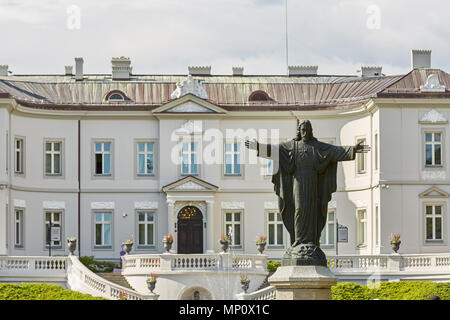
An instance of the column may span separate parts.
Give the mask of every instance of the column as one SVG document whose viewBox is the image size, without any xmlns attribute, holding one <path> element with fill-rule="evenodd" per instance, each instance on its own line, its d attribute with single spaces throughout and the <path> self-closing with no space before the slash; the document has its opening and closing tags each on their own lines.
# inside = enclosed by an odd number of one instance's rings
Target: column
<svg viewBox="0 0 450 320">
<path fill-rule="evenodd" d="M 206 201 L 207 210 L 207 215 L 205 235 L 206 242 L 205 243 L 206 251 L 204 252 L 209 253 L 213 253 L 214 251 L 214 245 L 215 241 L 214 236 L 214 218 L 213 207 L 214 201 Z"/>
<path fill-rule="evenodd" d="M 174 205 L 175 201 L 171 200 L 167 200 L 168 208 L 168 233 L 166 234 L 172 234 L 174 238 L 173 244 L 171 250 L 177 251 L 177 234 L 175 228 L 176 219 L 175 218 Z M 159 240 L 162 241 L 162 239 Z"/>
</svg>

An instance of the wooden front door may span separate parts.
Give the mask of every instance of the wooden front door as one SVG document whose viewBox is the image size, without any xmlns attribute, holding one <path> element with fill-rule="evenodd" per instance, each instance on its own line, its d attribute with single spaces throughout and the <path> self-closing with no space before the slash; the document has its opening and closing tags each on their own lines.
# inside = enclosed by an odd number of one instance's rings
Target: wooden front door
<svg viewBox="0 0 450 320">
<path fill-rule="evenodd" d="M 178 241 L 177 245 L 178 249 L 178 253 L 182 254 L 203 253 L 203 217 L 201 211 L 197 208 L 193 206 L 187 206 L 182 208 L 178 214 Z"/>
</svg>

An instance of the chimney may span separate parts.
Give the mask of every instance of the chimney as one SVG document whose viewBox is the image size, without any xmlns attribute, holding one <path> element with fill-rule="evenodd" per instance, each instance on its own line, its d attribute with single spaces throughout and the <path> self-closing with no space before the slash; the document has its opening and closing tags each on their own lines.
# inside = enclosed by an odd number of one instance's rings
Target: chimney
<svg viewBox="0 0 450 320">
<path fill-rule="evenodd" d="M 243 74 L 243 72 L 244 68 L 242 67 L 232 67 L 232 70 L 233 76 L 242 76 Z"/>
<path fill-rule="evenodd" d="M 128 58 L 121 56 L 123 57 L 112 58 L 111 62 L 112 66 L 112 79 L 115 80 L 128 80 L 130 79 L 131 71 L 132 71 L 131 62 L 130 58 Z"/>
<path fill-rule="evenodd" d="M 68 76 L 72 76 L 73 74 L 73 66 L 65 66 L 65 75 Z"/>
<path fill-rule="evenodd" d="M 362 66 L 361 69 L 361 77 L 371 77 L 382 76 L 382 67 L 380 66 Z"/>
<path fill-rule="evenodd" d="M 82 57 L 76 57 L 75 60 L 75 78 L 78 82 L 79 81 L 83 80 L 83 65 L 84 61 Z"/>
<path fill-rule="evenodd" d="M 289 76 L 306 75 L 317 75 L 318 66 L 300 66 L 296 65 L 298 66 L 288 66 L 288 74 Z"/>
<path fill-rule="evenodd" d="M 0 65 L 0 76 L 8 76 L 8 65 Z"/>
<path fill-rule="evenodd" d="M 211 66 L 188 66 L 188 71 L 190 75 L 211 75 Z"/>
<path fill-rule="evenodd" d="M 423 68 L 431 68 L 431 50 L 414 50 L 413 48 L 411 55 L 411 65 L 412 69 Z"/>
</svg>

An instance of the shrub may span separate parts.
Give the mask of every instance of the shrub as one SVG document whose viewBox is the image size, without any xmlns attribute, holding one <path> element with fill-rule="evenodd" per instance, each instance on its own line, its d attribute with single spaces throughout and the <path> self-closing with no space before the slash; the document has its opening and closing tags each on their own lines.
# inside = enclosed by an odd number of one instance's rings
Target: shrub
<svg viewBox="0 0 450 320">
<path fill-rule="evenodd" d="M 113 262 L 104 261 L 100 261 L 94 260 L 94 256 L 83 256 L 80 258 L 80 262 L 84 264 L 87 268 L 93 272 L 97 273 L 100 272 L 112 272 L 114 268 L 118 268 L 120 266 L 119 265 Z"/>
<path fill-rule="evenodd" d="M 0 300 L 107 300 L 99 297 L 94 297 L 90 295 L 62 288 L 62 287 L 58 285 L 48 284 L 26 283 L 19 284 L 0 284 Z"/>
<path fill-rule="evenodd" d="M 267 269 L 269 273 L 272 273 L 276 271 L 279 266 L 281 266 L 281 262 L 280 261 L 276 261 L 268 260 L 267 263 Z"/>
<path fill-rule="evenodd" d="M 443 300 L 450 300 L 450 283 L 439 283 L 428 281 L 401 281 L 399 282 L 382 282 L 369 285 L 361 285 L 353 283 L 340 283 L 331 288 L 333 300 L 371 300 L 375 299 L 386 300 L 427 300 L 434 295 L 438 296 Z"/>
</svg>

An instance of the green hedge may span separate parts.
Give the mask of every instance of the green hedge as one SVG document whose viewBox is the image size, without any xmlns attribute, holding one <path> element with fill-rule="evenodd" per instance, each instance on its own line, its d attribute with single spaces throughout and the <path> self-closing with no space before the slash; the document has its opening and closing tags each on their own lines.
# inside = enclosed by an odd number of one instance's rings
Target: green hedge
<svg viewBox="0 0 450 320">
<path fill-rule="evenodd" d="M 450 300 L 450 283 L 440 283 L 428 281 L 401 281 L 399 282 L 381 282 L 369 285 L 361 285 L 353 283 L 340 283 L 331 288 L 333 300 L 371 300 L 375 299 L 384 300 L 428 300 L 431 296 L 436 295 L 442 300 Z"/>
<path fill-rule="evenodd" d="M 276 271 L 279 266 L 281 266 L 281 262 L 279 261 L 277 261 L 267 260 L 267 269 L 269 273 L 272 273 Z"/>
<path fill-rule="evenodd" d="M 107 272 L 112 272 L 114 268 L 119 268 L 119 264 L 117 264 L 113 262 L 104 261 L 100 261 L 94 260 L 94 256 L 83 256 L 80 258 L 80 262 L 85 265 L 88 269 L 95 273 L 102 272 L 109 273 Z"/>
<path fill-rule="evenodd" d="M 63 288 L 59 285 L 47 284 L 25 283 L 19 284 L 0 284 L 0 300 L 107 300 L 99 297 L 94 297 L 88 294 L 85 294 Z"/>
</svg>

